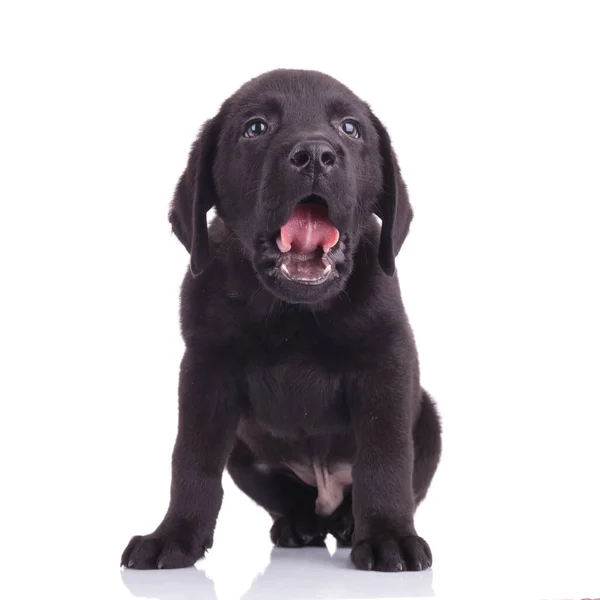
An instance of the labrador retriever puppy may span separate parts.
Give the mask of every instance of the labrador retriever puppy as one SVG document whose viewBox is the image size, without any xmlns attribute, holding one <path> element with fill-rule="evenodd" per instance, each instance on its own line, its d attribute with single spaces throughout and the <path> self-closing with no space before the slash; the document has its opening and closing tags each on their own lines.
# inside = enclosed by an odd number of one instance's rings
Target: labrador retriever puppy
<svg viewBox="0 0 600 600">
<path fill-rule="evenodd" d="M 420 385 L 417 353 L 395 274 L 395 260 L 409 229 L 413 213 L 387 131 L 368 106 L 336 79 L 313 71 L 275 70 L 249 81 L 223 104 L 218 114 L 206 123 L 191 150 L 187 166 L 178 183 L 169 214 L 173 232 L 190 253 L 190 267 L 181 288 L 181 329 L 186 348 L 180 369 L 178 433 L 173 454 L 171 500 L 165 517 L 153 534 L 133 537 L 122 556 L 122 565 L 137 569 L 190 567 L 210 549 L 223 494 L 221 481 L 225 467 L 241 490 L 270 513 L 273 519 L 271 538 L 277 546 L 292 547 L 322 544 L 326 534 L 333 534 L 340 545 L 352 546 L 351 560 L 358 569 L 384 571 L 423 570 L 433 563 L 428 543 L 417 535 L 413 520 L 416 507 L 425 497 L 439 460 L 441 448 L 440 422 L 433 401 Z M 214 206 L 217 216 L 207 228 L 207 212 Z"/>
</svg>

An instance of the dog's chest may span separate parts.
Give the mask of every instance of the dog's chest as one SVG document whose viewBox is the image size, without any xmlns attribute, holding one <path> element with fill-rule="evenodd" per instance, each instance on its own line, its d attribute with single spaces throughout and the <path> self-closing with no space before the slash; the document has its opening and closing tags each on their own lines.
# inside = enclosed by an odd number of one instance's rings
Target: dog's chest
<svg viewBox="0 0 600 600">
<path fill-rule="evenodd" d="M 246 372 L 249 415 L 275 434 L 292 435 L 297 432 L 314 433 L 327 430 L 344 428 L 348 420 L 343 394 L 343 367 L 337 362 L 334 346 L 323 336 L 308 329 L 302 331 L 282 328 L 273 332 L 246 357 Z"/>
<path fill-rule="evenodd" d="M 284 433 L 296 431 L 312 432 L 333 427 L 339 427 L 344 417 L 341 375 L 332 373 L 299 357 L 286 356 L 277 363 L 266 364 L 259 360 L 250 365 L 247 375 L 248 391 L 248 407 L 253 416 L 266 427 L 274 432 L 280 431 Z"/>
</svg>

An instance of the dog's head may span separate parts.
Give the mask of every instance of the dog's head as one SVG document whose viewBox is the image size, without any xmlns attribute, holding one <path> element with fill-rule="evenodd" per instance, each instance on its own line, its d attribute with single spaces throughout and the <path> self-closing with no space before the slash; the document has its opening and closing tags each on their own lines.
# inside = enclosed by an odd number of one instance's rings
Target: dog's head
<svg viewBox="0 0 600 600">
<path fill-rule="evenodd" d="M 193 275 L 200 273 L 212 262 L 205 213 L 214 206 L 226 225 L 239 240 L 263 285 L 275 295 L 290 302 L 318 303 L 340 293 L 353 267 L 353 257 L 362 233 L 373 212 L 382 219 L 379 245 L 379 264 L 388 276 L 394 273 L 395 258 L 407 234 L 412 215 L 405 186 L 386 130 L 368 106 L 343 85 L 327 75 L 311 71 L 277 70 L 262 75 L 248 82 L 223 104 L 217 116 L 206 123 L 191 150 L 187 167 L 179 181 L 171 207 L 170 218 L 174 232 L 190 253 L 190 268 Z"/>
</svg>

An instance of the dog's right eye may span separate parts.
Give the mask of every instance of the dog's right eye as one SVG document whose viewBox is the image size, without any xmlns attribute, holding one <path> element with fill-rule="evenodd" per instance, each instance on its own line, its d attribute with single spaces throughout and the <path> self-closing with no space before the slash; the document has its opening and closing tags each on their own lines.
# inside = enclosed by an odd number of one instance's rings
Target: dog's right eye
<svg viewBox="0 0 600 600">
<path fill-rule="evenodd" d="M 267 131 L 268 126 L 263 120 L 259 119 L 255 119 L 248 123 L 244 131 L 244 137 L 249 138 L 257 137 L 263 134 Z"/>
</svg>

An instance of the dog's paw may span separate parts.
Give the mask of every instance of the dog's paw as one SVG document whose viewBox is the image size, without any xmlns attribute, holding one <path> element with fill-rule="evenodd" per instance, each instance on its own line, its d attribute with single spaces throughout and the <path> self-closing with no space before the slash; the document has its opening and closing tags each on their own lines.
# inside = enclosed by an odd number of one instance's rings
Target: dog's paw
<svg viewBox="0 0 600 600">
<path fill-rule="evenodd" d="M 432 556 L 429 546 L 425 540 L 415 535 L 398 537 L 387 534 L 361 540 L 353 548 L 351 554 L 352 561 L 358 569 L 390 572 L 405 571 L 420 571 L 429 568 L 432 563 Z"/>
<path fill-rule="evenodd" d="M 121 566 L 133 569 L 169 569 L 190 567 L 205 555 L 206 551 L 212 544 L 211 540 L 196 536 L 191 533 L 171 530 L 159 534 L 155 533 L 144 536 L 136 536 L 132 538 L 122 555 Z"/>
<path fill-rule="evenodd" d="M 323 527 L 320 527 L 317 519 L 303 518 L 284 516 L 276 518 L 270 532 L 272 542 L 279 547 L 284 547 L 288 548 L 310 546 L 323 546 L 326 533 Z"/>
</svg>

